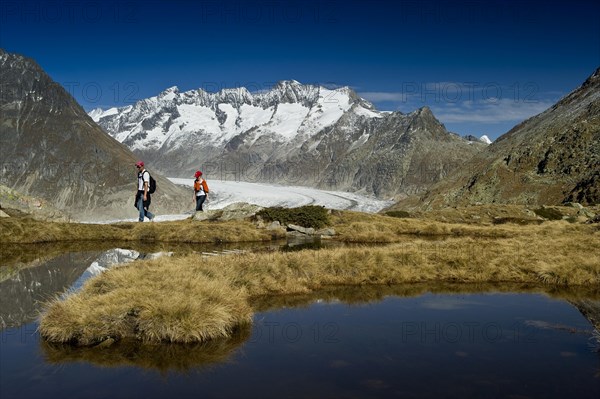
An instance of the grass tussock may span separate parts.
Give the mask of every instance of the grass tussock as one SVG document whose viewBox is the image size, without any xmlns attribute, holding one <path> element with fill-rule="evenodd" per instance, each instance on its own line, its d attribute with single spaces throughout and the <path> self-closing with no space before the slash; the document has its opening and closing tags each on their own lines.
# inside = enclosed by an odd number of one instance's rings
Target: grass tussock
<svg viewBox="0 0 600 399">
<path fill-rule="evenodd" d="M 385 212 L 385 215 L 393 217 L 401 218 L 405 218 L 410 217 L 410 213 L 406 211 L 400 210 L 392 210 L 394 211 L 389 211 Z"/>
<path fill-rule="evenodd" d="M 193 255 L 136 262 L 113 269 L 89 281 L 79 293 L 48 305 L 40 323 L 40 333 L 49 341 L 93 345 L 108 338 L 117 339 L 132 338 L 147 342 L 201 342 L 230 335 L 239 327 L 251 322 L 253 304 L 260 303 L 261 298 L 302 296 L 331 287 L 342 286 L 375 286 L 386 287 L 408 283 L 480 284 L 499 283 L 522 284 L 560 290 L 570 287 L 585 287 L 596 291 L 600 285 L 600 233 L 592 227 L 559 221 L 536 226 L 493 226 L 505 233 L 484 235 L 476 226 L 462 226 L 465 230 L 457 234 L 454 225 L 430 227 L 448 232 L 450 236 L 443 240 L 410 239 L 382 247 L 352 247 L 290 252 L 254 253 L 209 258 Z M 395 224 L 382 223 L 375 215 L 371 215 L 370 222 L 363 225 L 397 238 L 405 231 L 424 224 L 397 218 Z M 339 214 L 338 226 L 365 223 L 352 214 Z"/>
<path fill-rule="evenodd" d="M 47 308 L 39 326 L 45 338 L 52 342 L 75 342 L 80 345 L 93 345 L 110 338 L 118 340 L 131 338 L 146 342 L 177 342 L 182 343 L 201 342 L 231 336 L 234 330 L 250 322 L 251 314 L 245 292 L 222 280 L 215 280 L 204 274 L 185 272 L 186 257 L 166 264 L 159 262 L 134 262 L 133 267 L 124 266 L 111 269 L 98 278 L 90 280 L 78 294 L 72 295 L 63 301 L 55 300 Z"/>
</svg>

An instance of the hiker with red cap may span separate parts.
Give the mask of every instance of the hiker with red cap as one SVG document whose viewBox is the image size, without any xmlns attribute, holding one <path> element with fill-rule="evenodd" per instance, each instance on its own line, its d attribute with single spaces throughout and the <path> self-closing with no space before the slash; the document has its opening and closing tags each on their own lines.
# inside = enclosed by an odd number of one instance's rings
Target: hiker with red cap
<svg viewBox="0 0 600 399">
<path fill-rule="evenodd" d="M 196 211 L 203 211 L 202 207 L 207 197 L 209 190 L 206 181 L 202 177 L 202 172 L 198 170 L 195 172 L 194 189 L 194 200 L 196 203 Z"/>
<path fill-rule="evenodd" d="M 149 172 L 145 170 L 143 161 L 139 161 L 136 163 L 138 182 L 136 196 L 135 201 L 135 205 L 139 212 L 139 222 L 144 222 L 144 217 L 148 217 L 151 221 L 154 219 L 154 215 L 148 210 L 151 202 L 151 197 L 149 192 L 150 182 L 150 176 Z"/>
</svg>

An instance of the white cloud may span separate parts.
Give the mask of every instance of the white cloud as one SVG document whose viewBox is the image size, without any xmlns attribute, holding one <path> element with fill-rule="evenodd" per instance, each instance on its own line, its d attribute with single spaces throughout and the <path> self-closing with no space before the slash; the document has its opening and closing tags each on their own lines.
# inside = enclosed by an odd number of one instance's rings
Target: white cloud
<svg viewBox="0 0 600 399">
<path fill-rule="evenodd" d="M 555 103 L 554 96 L 545 96 L 545 100 L 524 101 L 524 99 L 516 100 L 505 90 L 506 97 L 495 96 L 490 94 L 501 93 L 500 85 L 495 85 L 480 86 L 484 88 L 492 87 L 500 89 L 477 93 L 475 89 L 479 86 L 474 83 L 433 82 L 422 85 L 406 86 L 411 90 L 396 92 L 364 92 L 359 95 L 377 105 L 378 102 L 392 102 L 396 108 L 400 107 L 409 111 L 427 105 L 432 109 L 435 116 L 443 123 L 501 123 L 506 122 L 517 123 L 544 111 Z"/>
<path fill-rule="evenodd" d="M 529 102 L 516 102 L 511 99 L 496 99 L 496 102 L 484 101 L 477 103 L 467 102 L 459 107 L 432 106 L 432 109 L 435 116 L 444 123 L 476 122 L 483 123 L 520 122 L 544 111 L 555 103 L 550 101 Z"/>
<path fill-rule="evenodd" d="M 362 92 L 358 94 L 361 97 L 372 102 L 382 102 L 386 101 L 399 102 L 407 102 L 407 95 L 403 93 L 397 92 Z"/>
</svg>

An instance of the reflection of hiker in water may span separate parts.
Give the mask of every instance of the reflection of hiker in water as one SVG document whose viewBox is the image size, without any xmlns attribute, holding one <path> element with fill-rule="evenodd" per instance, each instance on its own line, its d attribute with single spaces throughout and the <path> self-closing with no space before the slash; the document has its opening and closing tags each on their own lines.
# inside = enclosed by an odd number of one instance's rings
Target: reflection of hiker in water
<svg viewBox="0 0 600 399">
<path fill-rule="evenodd" d="M 149 172 L 145 170 L 144 166 L 144 162 L 140 161 L 136 163 L 138 175 L 138 182 L 136 195 L 135 202 L 135 206 L 139 212 L 139 222 L 144 222 L 144 217 L 148 217 L 151 222 L 154 218 L 154 216 L 148 209 L 151 202 L 151 197 L 149 191 L 150 180 L 150 176 Z"/>
<path fill-rule="evenodd" d="M 196 203 L 196 211 L 203 211 L 202 207 L 207 197 L 209 190 L 206 181 L 201 177 L 203 172 L 199 171 L 195 171 L 194 190 L 194 200 Z"/>
</svg>

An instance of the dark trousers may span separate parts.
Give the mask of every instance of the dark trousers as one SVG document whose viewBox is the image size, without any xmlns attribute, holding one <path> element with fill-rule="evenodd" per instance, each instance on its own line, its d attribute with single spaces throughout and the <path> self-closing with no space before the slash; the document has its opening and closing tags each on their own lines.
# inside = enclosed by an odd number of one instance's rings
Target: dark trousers
<svg viewBox="0 0 600 399">
<path fill-rule="evenodd" d="M 196 196 L 196 211 L 203 211 L 203 210 L 202 206 L 206 198 L 206 195 L 199 195 L 201 196 Z"/>
<path fill-rule="evenodd" d="M 147 200 L 143 202 L 143 191 L 138 191 L 135 202 L 136 207 L 139 212 L 139 221 L 142 222 L 144 221 L 144 217 L 148 217 L 151 221 L 154 217 L 154 216 L 148 209 L 150 205 L 151 201 L 150 194 L 147 194 Z"/>
</svg>

